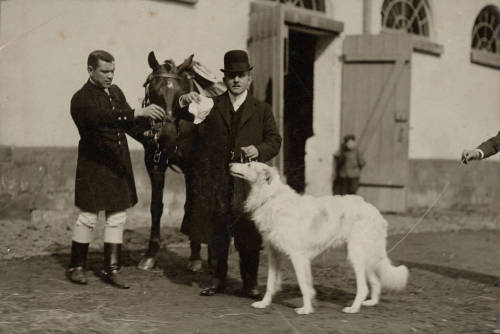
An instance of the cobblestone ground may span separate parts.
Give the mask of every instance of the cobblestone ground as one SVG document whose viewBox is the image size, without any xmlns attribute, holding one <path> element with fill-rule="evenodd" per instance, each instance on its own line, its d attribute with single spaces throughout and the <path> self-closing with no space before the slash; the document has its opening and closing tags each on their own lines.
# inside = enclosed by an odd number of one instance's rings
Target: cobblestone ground
<svg viewBox="0 0 500 334">
<path fill-rule="evenodd" d="M 252 309 L 250 300 L 238 295 L 240 284 L 237 255 L 233 252 L 230 257 L 230 279 L 227 292 L 213 297 L 199 297 L 198 292 L 209 280 L 208 272 L 194 274 L 184 270 L 189 252 L 186 239 L 171 228 L 164 228 L 162 232 L 166 239 L 161 254 L 158 268 L 150 272 L 139 271 L 135 266 L 139 260 L 149 231 L 138 223 L 127 231 L 124 275 L 133 286 L 128 290 L 119 290 L 103 283 L 98 276 L 102 260 L 99 232 L 89 257 L 90 281 L 88 286 L 75 286 L 65 279 L 64 270 L 69 260 L 68 249 L 72 219 L 63 219 L 66 223 L 45 223 L 43 218 L 35 228 L 27 229 L 34 224 L 21 220 L 0 220 L 2 256 L 0 263 L 0 333 L 291 333 L 500 333 L 499 315 L 500 311 L 498 278 L 500 274 L 500 234 L 495 216 L 448 212 L 433 215 L 419 226 L 418 233 L 412 234 L 389 255 L 395 263 L 405 263 L 410 268 L 410 281 L 406 290 L 399 293 L 384 293 L 379 305 L 373 308 L 364 307 L 359 314 L 343 314 L 341 308 L 353 301 L 355 289 L 354 275 L 346 262 L 344 250 L 340 249 L 322 255 L 314 262 L 313 271 L 318 300 L 315 313 L 305 316 L 296 315 L 293 308 L 301 305 L 301 295 L 290 263 L 286 266 L 283 289 L 272 306 L 264 310 Z M 393 234 L 389 238 L 389 247 L 401 238 L 401 234 L 417 221 L 419 214 L 412 216 L 388 216 Z M 265 288 L 267 263 L 262 255 L 259 283 L 261 290 Z M 462 230 L 468 227 L 475 230 Z"/>
</svg>

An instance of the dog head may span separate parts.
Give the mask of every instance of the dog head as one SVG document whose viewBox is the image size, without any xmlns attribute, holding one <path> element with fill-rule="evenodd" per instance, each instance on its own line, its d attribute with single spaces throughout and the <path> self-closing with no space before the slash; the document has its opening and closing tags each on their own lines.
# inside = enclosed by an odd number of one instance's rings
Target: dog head
<svg viewBox="0 0 500 334">
<path fill-rule="evenodd" d="M 280 178 L 278 172 L 274 167 L 271 167 L 263 163 L 254 161 L 255 162 L 243 163 L 230 163 L 230 172 L 232 176 L 240 178 L 248 181 L 250 185 L 253 185 L 260 184 L 258 185 L 271 184 L 276 178 Z"/>
</svg>

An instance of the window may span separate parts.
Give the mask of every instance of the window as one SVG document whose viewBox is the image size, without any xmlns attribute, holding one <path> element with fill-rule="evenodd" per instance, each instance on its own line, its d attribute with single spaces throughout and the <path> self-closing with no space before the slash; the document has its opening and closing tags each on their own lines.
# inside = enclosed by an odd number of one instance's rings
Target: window
<svg viewBox="0 0 500 334">
<path fill-rule="evenodd" d="M 435 56 L 440 56 L 443 52 L 443 46 L 431 40 L 435 37 L 432 33 L 431 11 L 428 0 L 384 0 L 381 13 L 383 31 L 388 32 L 399 32 L 411 34 L 413 37 L 413 50 L 419 52 Z"/>
<path fill-rule="evenodd" d="M 422 0 L 385 0 L 382 9 L 382 26 L 388 29 L 407 32 L 416 35 L 430 37 L 430 10 L 426 1 Z"/>
<path fill-rule="evenodd" d="M 270 0 L 273 1 L 282 3 L 286 5 L 290 5 L 294 6 L 323 12 L 325 11 L 325 7 L 324 0 Z"/>
<path fill-rule="evenodd" d="M 488 6 L 481 11 L 475 21 L 472 34 L 472 48 L 475 49 L 493 53 L 500 54 L 500 14 L 496 7 L 492 6 Z"/>
<path fill-rule="evenodd" d="M 496 6 L 486 6 L 481 10 L 476 19 L 472 30 L 471 53 L 471 62 L 492 67 L 500 68 L 500 12 Z"/>
</svg>

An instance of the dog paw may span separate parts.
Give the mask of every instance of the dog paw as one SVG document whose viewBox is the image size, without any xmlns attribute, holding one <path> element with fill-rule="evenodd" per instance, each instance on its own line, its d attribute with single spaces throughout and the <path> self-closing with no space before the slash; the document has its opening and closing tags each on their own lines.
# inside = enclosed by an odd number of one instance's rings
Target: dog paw
<svg viewBox="0 0 500 334">
<path fill-rule="evenodd" d="M 362 305 L 365 306 L 374 306 L 378 304 L 378 300 L 368 299 L 370 300 L 366 300 L 362 302 Z"/>
<path fill-rule="evenodd" d="M 345 313 L 357 313 L 359 312 L 359 308 L 349 307 L 344 307 L 342 311 Z"/>
<path fill-rule="evenodd" d="M 312 313 L 315 310 L 311 307 L 300 307 L 302 308 L 297 308 L 296 307 L 295 312 L 300 315 L 304 315 Z"/>
<path fill-rule="evenodd" d="M 257 301 L 259 302 L 255 302 L 251 304 L 252 307 L 260 309 L 267 308 L 265 307 L 269 306 L 269 303 L 265 301 Z"/>
</svg>

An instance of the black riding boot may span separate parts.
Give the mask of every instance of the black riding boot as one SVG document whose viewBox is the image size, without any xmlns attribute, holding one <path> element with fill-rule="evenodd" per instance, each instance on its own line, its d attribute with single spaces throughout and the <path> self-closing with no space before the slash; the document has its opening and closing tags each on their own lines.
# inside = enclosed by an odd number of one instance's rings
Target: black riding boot
<svg viewBox="0 0 500 334">
<path fill-rule="evenodd" d="M 122 244 L 110 243 L 104 243 L 104 265 L 103 276 L 104 280 L 112 285 L 122 289 L 128 289 L 129 285 L 124 281 L 120 274 L 121 264 L 121 250 Z"/>
<path fill-rule="evenodd" d="M 67 271 L 67 275 L 70 281 L 74 283 L 81 284 L 87 284 L 86 267 L 86 263 L 88 251 L 89 243 L 80 243 L 72 240 L 71 254 L 70 265 Z"/>
</svg>

